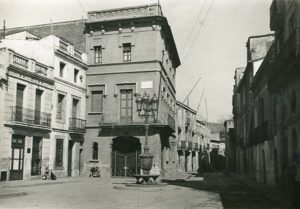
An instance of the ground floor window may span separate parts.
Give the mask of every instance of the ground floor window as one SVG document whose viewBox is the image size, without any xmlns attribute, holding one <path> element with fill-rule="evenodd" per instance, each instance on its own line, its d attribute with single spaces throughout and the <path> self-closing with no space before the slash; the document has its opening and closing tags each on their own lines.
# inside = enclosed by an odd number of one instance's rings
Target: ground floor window
<svg viewBox="0 0 300 209">
<path fill-rule="evenodd" d="M 63 167 L 63 144 L 64 140 L 62 139 L 56 139 L 56 148 L 55 163 L 55 167 Z"/>
</svg>

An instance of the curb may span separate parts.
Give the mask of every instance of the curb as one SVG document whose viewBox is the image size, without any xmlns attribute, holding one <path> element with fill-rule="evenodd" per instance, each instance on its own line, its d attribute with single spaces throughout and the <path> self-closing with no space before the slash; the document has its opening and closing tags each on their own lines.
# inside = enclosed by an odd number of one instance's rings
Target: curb
<svg viewBox="0 0 300 209">
<path fill-rule="evenodd" d="M 28 193 L 24 192 L 12 192 L 10 193 L 6 193 L 0 194 L 0 200 L 2 198 L 17 197 L 28 195 Z"/>
</svg>

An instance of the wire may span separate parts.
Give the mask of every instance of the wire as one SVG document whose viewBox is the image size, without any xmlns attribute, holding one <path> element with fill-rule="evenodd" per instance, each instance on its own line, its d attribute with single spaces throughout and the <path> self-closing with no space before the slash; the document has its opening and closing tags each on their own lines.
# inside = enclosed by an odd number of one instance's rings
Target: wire
<svg viewBox="0 0 300 209">
<path fill-rule="evenodd" d="M 190 32 L 188 37 L 184 44 L 182 51 L 182 54 L 184 54 L 184 52 L 188 43 L 189 43 L 190 39 L 197 24 L 199 18 L 200 18 L 204 8 L 207 1 L 208 0 L 205 0 L 203 4 L 202 5 L 201 9 L 197 16 L 195 20 L 195 22 L 192 28 L 191 32 Z"/>
<path fill-rule="evenodd" d="M 190 52 L 194 45 L 194 43 L 198 37 L 199 33 L 203 27 L 203 26 L 205 23 L 209 13 L 215 0 L 212 0 L 207 11 L 205 16 L 203 22 L 198 29 L 198 30 L 195 37 L 192 42 L 192 44 L 188 50 L 186 55 L 183 60 L 183 62 L 184 64 L 187 59 Z"/>
<path fill-rule="evenodd" d="M 78 0 L 78 2 L 80 6 L 84 13 L 85 15 L 87 13 L 82 4 L 80 0 Z"/>
</svg>

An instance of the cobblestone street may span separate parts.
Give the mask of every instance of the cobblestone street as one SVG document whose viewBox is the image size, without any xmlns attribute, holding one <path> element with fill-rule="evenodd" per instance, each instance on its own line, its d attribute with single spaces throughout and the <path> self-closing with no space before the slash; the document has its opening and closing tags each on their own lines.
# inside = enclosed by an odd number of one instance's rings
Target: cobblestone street
<svg viewBox="0 0 300 209">
<path fill-rule="evenodd" d="M 81 177 L 65 182 L 55 182 L 45 185 L 23 185 L 18 182 L 14 182 L 7 186 L 0 188 L 1 191 L 11 189 L 28 194 L 24 196 L 14 197 L 0 197 L 0 208 L 101 208 L 105 209 L 124 208 L 132 209 L 139 208 L 169 208 L 176 209 L 203 208 L 207 209 L 218 208 L 232 209 L 239 208 L 247 209 L 253 208 L 258 209 L 262 208 L 266 209 L 281 208 L 265 197 L 238 181 L 229 176 L 218 173 L 211 173 L 209 174 L 204 174 L 204 179 L 200 177 L 192 177 L 183 182 L 170 182 L 166 187 L 143 190 L 135 189 L 115 189 L 116 186 L 122 188 L 124 181 L 134 181 L 131 179 L 114 179 L 110 180 L 93 178 Z"/>
</svg>

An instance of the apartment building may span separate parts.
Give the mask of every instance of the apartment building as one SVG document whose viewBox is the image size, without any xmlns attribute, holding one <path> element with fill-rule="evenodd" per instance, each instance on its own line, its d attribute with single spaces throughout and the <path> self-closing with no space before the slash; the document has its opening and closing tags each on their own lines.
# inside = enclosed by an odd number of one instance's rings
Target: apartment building
<svg viewBox="0 0 300 209">
<path fill-rule="evenodd" d="M 136 173 L 140 173 L 139 154 L 143 152 L 143 148 L 145 141 L 145 118 L 137 112 L 136 100 L 138 96 L 148 95 L 152 98 L 157 97 L 158 101 L 158 109 L 152 113 L 156 118 L 150 117 L 149 136 L 150 153 L 154 156 L 153 161 L 152 172 L 158 173 L 163 176 L 171 175 L 171 170 L 175 168 L 175 161 L 164 159 L 165 153 L 172 149 L 171 144 L 175 142 L 175 125 L 176 95 L 175 84 L 176 68 L 180 65 L 180 61 L 170 27 L 167 20 L 163 15 L 160 5 L 152 4 L 141 6 L 88 12 L 88 18 L 86 24 L 86 43 L 88 58 L 87 85 L 87 122 L 85 144 L 84 142 L 86 171 L 95 166 L 99 167 L 102 176 L 130 176 Z"/>
<path fill-rule="evenodd" d="M 0 113 L 1 117 L 0 140 L 0 161 L 1 181 L 12 180 L 30 179 L 41 175 L 41 169 L 49 163 L 50 157 L 49 149 L 50 145 L 50 141 L 52 112 L 52 98 L 54 86 L 53 71 L 53 67 L 41 62 L 36 61 L 34 57 L 25 56 L 12 49 L 4 47 L 0 42 L 1 50 L 1 104 Z"/>
<path fill-rule="evenodd" d="M 75 48 L 73 44 L 62 38 L 52 35 L 46 37 L 41 39 L 33 34 L 26 31 L 8 35 L 2 41 L 2 45 L 7 46 L 28 56 L 35 57 L 35 60 L 39 60 L 53 67 L 53 74 L 54 86 L 52 95 L 47 97 L 51 102 L 51 111 L 52 115 L 49 148 L 49 162 L 41 169 L 51 169 L 58 177 L 79 175 L 83 167 L 83 145 L 85 129 L 85 115 L 86 93 L 86 71 L 87 67 L 86 60 L 86 54 Z"/>
</svg>

